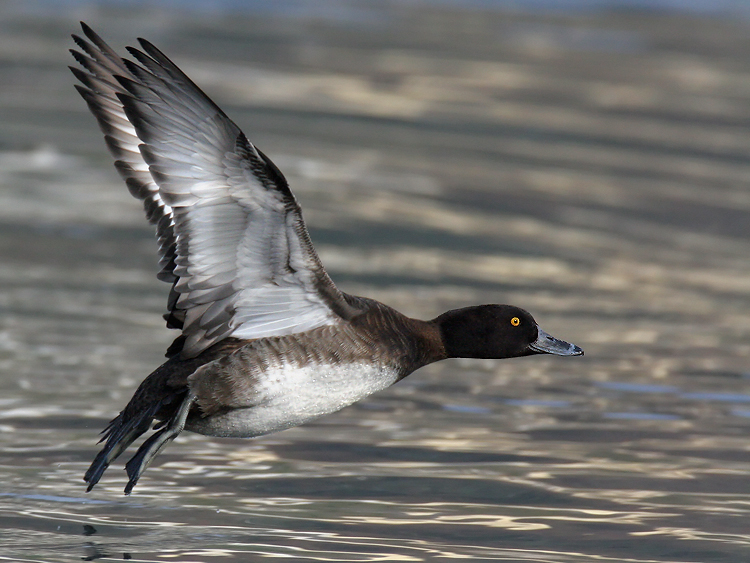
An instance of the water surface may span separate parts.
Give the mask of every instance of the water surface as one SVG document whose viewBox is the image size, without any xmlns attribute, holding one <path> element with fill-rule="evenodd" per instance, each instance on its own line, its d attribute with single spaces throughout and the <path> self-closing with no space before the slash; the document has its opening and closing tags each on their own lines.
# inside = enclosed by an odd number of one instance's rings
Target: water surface
<svg viewBox="0 0 750 563">
<path fill-rule="evenodd" d="M 81 5 L 64 17 L 0 8 L 0 455 L 0 561 L 249 561 L 280 557 L 303 561 L 426 561 L 454 559 L 549 562 L 733 562 L 749 560 L 750 295 L 750 63 L 747 24 L 666 13 L 529 14 L 407 3 L 367 9 L 370 18 L 287 17 L 277 13 L 213 15 Z M 449 308 L 484 302 L 511 302 L 530 310 L 547 331 L 585 348 L 584 359 L 528 358 L 506 361 L 454 360 L 425 368 L 384 393 L 306 426 L 255 440 L 221 440 L 185 433 L 160 456 L 130 497 L 122 496 L 125 472 L 113 465 L 93 493 L 86 494 L 81 477 L 96 452 L 97 434 L 124 405 L 140 380 L 161 362 L 172 335 L 162 324 L 167 288 L 156 280 L 156 244 L 139 208 L 115 173 L 93 119 L 72 88 L 67 50 L 78 19 L 85 19 L 119 49 L 141 35 L 159 45 L 198 82 L 284 171 L 300 201 L 323 262 L 342 290 L 377 298 L 415 317 L 430 318 Z"/>
</svg>

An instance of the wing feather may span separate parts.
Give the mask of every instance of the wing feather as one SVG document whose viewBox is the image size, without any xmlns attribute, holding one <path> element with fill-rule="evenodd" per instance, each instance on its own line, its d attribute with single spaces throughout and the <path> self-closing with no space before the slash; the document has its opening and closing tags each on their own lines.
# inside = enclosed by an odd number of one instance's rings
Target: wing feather
<svg viewBox="0 0 750 563">
<path fill-rule="evenodd" d="M 161 257 L 160 279 L 173 283 L 168 302 L 167 325 L 183 329 L 168 353 L 191 358 L 225 337 L 256 338 L 294 333 L 341 321 L 358 313 L 333 284 L 323 268 L 312 245 L 298 205 L 282 173 L 177 66 L 149 42 L 139 38 L 141 49 L 127 48 L 134 60 L 122 59 L 84 23 L 82 27 L 87 40 L 73 36 L 82 52 L 71 51 L 82 69 L 71 68 L 80 83 L 76 86 L 97 119 L 117 168 L 132 194 L 142 200 L 149 221 L 156 225 Z"/>
</svg>

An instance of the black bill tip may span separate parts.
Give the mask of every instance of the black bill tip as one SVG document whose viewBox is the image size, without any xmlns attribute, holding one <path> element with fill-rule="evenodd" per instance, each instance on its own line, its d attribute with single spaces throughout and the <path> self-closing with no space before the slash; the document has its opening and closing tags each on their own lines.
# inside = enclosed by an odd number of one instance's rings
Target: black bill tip
<svg viewBox="0 0 750 563">
<path fill-rule="evenodd" d="M 581 348 L 576 345 L 554 338 L 539 327 L 537 339 L 529 345 L 530 350 L 536 353 L 540 353 L 564 356 L 581 356 L 585 353 Z"/>
</svg>

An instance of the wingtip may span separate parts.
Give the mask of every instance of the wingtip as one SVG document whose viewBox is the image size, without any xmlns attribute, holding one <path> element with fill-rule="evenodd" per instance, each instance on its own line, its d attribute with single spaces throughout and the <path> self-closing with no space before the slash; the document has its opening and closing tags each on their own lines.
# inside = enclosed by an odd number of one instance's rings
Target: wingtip
<svg viewBox="0 0 750 563">
<path fill-rule="evenodd" d="M 145 51 L 148 52 L 151 50 L 158 50 L 151 42 L 146 39 L 142 37 L 138 37 L 137 40 L 138 42 Z"/>
<path fill-rule="evenodd" d="M 91 39 L 91 35 L 97 36 L 96 35 L 96 34 L 93 30 L 87 23 L 83 21 L 79 21 L 79 23 L 84 34 Z"/>
</svg>

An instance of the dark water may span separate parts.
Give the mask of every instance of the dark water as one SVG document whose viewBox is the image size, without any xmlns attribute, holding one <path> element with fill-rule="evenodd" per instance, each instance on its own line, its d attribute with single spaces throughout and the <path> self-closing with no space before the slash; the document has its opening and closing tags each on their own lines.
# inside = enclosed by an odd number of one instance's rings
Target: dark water
<svg viewBox="0 0 750 563">
<path fill-rule="evenodd" d="M 740 562 L 750 560 L 750 91 L 748 23 L 667 13 L 607 12 L 541 15 L 396 2 L 362 9 L 350 18 L 217 14 L 76 5 L 63 16 L 5 4 L 0 14 L 0 561 L 250 561 L 274 558 L 308 561 L 424 561 L 456 559 L 533 562 Z M 172 337 L 162 324 L 167 289 L 156 278 L 155 244 L 139 208 L 113 170 L 96 125 L 73 90 L 67 50 L 78 19 L 85 19 L 118 48 L 142 35 L 159 45 L 213 96 L 287 175 L 301 203 L 322 259 L 343 290 L 375 297 L 413 316 L 429 318 L 448 308 L 483 302 L 510 302 L 530 309 L 547 331 L 584 347 L 582 359 L 529 358 L 507 361 L 451 360 L 422 370 L 391 389 L 313 424 L 252 441 L 212 439 L 185 433 L 161 455 L 130 497 L 123 497 L 124 471 L 113 466 L 95 491 L 86 495 L 81 477 L 96 451 L 97 435 L 161 358 Z"/>
</svg>

